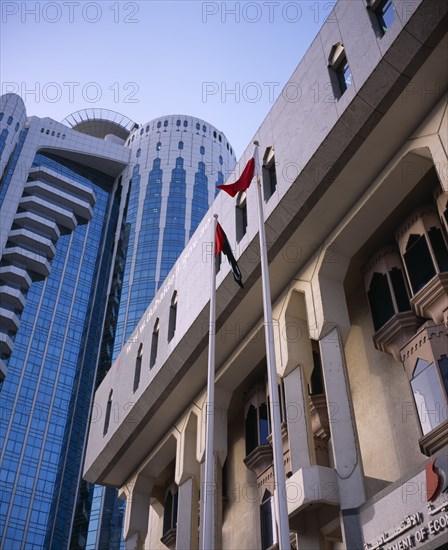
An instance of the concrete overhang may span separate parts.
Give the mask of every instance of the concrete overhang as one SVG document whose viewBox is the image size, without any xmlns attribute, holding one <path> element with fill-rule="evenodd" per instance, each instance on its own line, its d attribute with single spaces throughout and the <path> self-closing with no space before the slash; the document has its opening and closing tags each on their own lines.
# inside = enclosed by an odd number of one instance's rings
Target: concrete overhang
<svg viewBox="0 0 448 550">
<path fill-rule="evenodd" d="M 336 471 L 332 468 L 320 466 L 311 466 L 299 470 L 286 480 L 286 492 L 288 512 L 288 516 L 291 518 L 302 512 L 314 511 L 319 507 L 324 505 L 339 506 L 340 502 L 339 498 L 338 481 Z"/>
</svg>

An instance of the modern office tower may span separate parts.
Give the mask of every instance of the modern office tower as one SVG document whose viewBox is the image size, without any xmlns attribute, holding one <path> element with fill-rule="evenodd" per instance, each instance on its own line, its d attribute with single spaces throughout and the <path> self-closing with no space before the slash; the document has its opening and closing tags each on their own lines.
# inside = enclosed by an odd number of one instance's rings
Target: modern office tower
<svg viewBox="0 0 448 550">
<path fill-rule="evenodd" d="M 90 482 L 117 488 L 126 501 L 124 536 L 127 549 L 198 549 L 205 521 L 209 520 L 216 549 L 278 549 L 276 499 L 286 499 L 281 547 L 296 550 L 446 550 L 448 537 L 448 76 L 448 2 L 441 0 L 402 1 L 398 0 L 339 0 L 286 86 L 301 87 L 300 101 L 292 102 L 282 93 L 252 139 L 258 141 L 264 195 L 261 208 L 264 215 L 272 301 L 272 320 L 263 315 L 256 183 L 252 182 L 245 195 L 246 215 L 241 215 L 242 197 L 219 196 L 203 219 L 188 246 L 176 262 L 167 282 L 157 293 L 96 390 L 95 402 L 103 414 L 91 423 L 83 476 Z M 223 262 L 216 277 L 215 376 L 214 404 L 207 391 L 211 254 L 203 255 L 214 213 L 220 217 L 244 278 L 244 290 L 235 283 L 229 264 Z M 278 389 L 267 383 L 265 323 L 273 323 Z M 274 465 L 270 419 L 275 406 L 281 417 L 280 476 Z M 214 421 L 214 481 L 205 476 L 206 418 Z M 240 173 L 254 152 L 250 142 L 235 172 Z M 204 504 L 214 500 L 213 514 Z"/>
<path fill-rule="evenodd" d="M 167 134 L 177 134 L 176 117 L 166 117 L 165 136 L 156 139 L 157 121 L 141 128 L 126 117 L 106 110 L 96 109 L 75 113 L 62 124 L 48 118 L 27 117 L 23 101 L 12 93 L 0 98 L 0 213 L 1 217 L 0 308 L 1 395 L 0 458 L 1 507 L 0 512 L 0 546 L 1 550 L 55 548 L 69 548 L 70 538 L 83 548 L 87 541 L 74 533 L 75 518 L 80 512 L 89 520 L 92 494 L 84 495 L 85 485 L 80 482 L 87 428 L 97 376 L 107 371 L 113 348 L 113 335 L 123 274 L 130 263 L 128 251 L 137 258 L 140 251 L 136 239 L 145 247 L 158 223 L 148 223 L 158 208 L 154 202 L 143 212 L 145 198 L 160 196 L 159 208 L 166 208 L 172 229 L 163 261 L 164 269 L 155 267 L 159 286 L 175 251 L 184 247 L 186 239 L 213 197 L 212 189 L 220 176 L 211 174 L 212 152 L 230 162 L 230 145 L 227 158 L 227 140 L 207 123 L 190 117 L 181 117 L 193 127 L 200 123 L 200 138 L 182 130 L 183 139 L 176 140 L 176 154 L 160 157 L 157 143 L 170 144 Z M 137 263 L 138 269 L 128 275 L 128 288 L 140 277 L 141 286 L 150 274 Z M 176 223 L 184 207 L 183 233 Z M 190 153 L 188 159 L 178 147 L 181 140 Z M 209 156 L 200 153 L 201 146 L 209 149 Z M 152 173 L 151 186 L 142 181 Z M 168 220 L 160 228 L 160 235 L 169 224 Z M 199 178 L 189 177 L 193 172 L 202 174 Z M 203 173 L 208 183 L 205 194 Z M 146 159 L 153 166 L 146 171 Z M 150 159 L 152 143 L 156 152 Z M 203 142 L 193 151 L 198 139 Z"/>
<path fill-rule="evenodd" d="M 125 262 L 118 318 L 114 341 L 114 356 L 117 355 L 166 277 L 215 197 L 217 184 L 223 183 L 225 178 L 234 168 L 236 161 L 232 148 L 225 136 L 205 121 L 190 116 L 172 115 L 155 119 L 132 132 L 126 143 L 131 149 L 131 158 L 129 166 L 123 174 L 124 182 L 132 181 L 126 207 L 126 226 L 123 230 L 123 239 L 126 243 L 127 253 Z"/>
</svg>

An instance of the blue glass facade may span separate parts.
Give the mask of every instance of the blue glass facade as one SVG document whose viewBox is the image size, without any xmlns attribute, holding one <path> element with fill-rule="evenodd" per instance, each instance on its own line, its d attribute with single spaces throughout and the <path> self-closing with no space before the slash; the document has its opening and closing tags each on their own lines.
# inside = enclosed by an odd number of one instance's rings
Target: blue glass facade
<svg viewBox="0 0 448 550">
<path fill-rule="evenodd" d="M 186 193 L 186 172 L 183 167 L 184 163 L 184 159 L 179 156 L 176 160 L 175 168 L 172 171 L 169 193 L 166 218 L 163 237 L 162 252 L 162 257 L 159 286 L 163 282 L 171 269 L 174 263 L 181 253 L 186 243 L 185 234 Z"/>
<path fill-rule="evenodd" d="M 135 162 L 122 176 L 131 182 L 129 209 L 126 219 L 129 229 L 129 239 L 126 246 L 126 262 L 115 334 L 113 358 L 117 358 L 124 344 L 131 335 L 139 320 L 164 282 L 171 269 L 206 213 L 218 191 L 214 186 L 224 183 L 224 173 L 233 170 L 235 159 L 231 148 L 216 129 L 194 119 L 188 120 L 181 115 L 153 121 L 132 134 L 126 142 L 132 149 Z"/>
<path fill-rule="evenodd" d="M 110 240 L 113 234 L 115 221 L 107 217 L 113 180 L 92 170 L 37 154 L 33 165 L 45 166 L 94 190 L 96 198 L 92 220 L 69 234 L 61 235 L 56 245 L 56 253 L 51 265 L 51 273 L 45 280 L 34 282 L 27 293 L 26 307 L 22 313 L 20 331 L 16 334 L 14 351 L 8 361 L 8 375 L 3 384 L 0 435 L 0 481 L 1 485 L 0 526 L 1 549 L 67 548 L 77 486 L 80 474 L 84 441 L 91 399 L 106 297 L 106 286 L 101 284 L 110 268 Z"/>
<path fill-rule="evenodd" d="M 127 329 L 125 340 L 129 337 L 135 325 L 141 317 L 155 294 L 155 280 L 159 241 L 159 229 L 162 194 L 162 184 L 163 172 L 160 167 L 162 161 L 158 158 L 154 160 L 152 169 L 149 174 L 141 219 L 140 230 L 138 236 L 138 246 L 135 256 L 134 283 L 131 290 L 128 310 Z M 134 225 L 136 220 L 132 220 Z"/>
<path fill-rule="evenodd" d="M 194 232 L 202 218 L 208 207 L 208 178 L 205 172 L 205 163 L 201 160 L 198 164 L 198 171 L 195 176 L 192 205 L 191 222 L 190 237 Z"/>
<path fill-rule="evenodd" d="M 8 370 L 1 393 L 0 432 L 0 550 L 32 549 L 119 550 L 123 547 L 121 534 L 125 503 L 119 500 L 115 489 L 91 485 L 82 479 L 87 426 L 95 388 L 100 383 L 205 214 L 215 195 L 216 168 L 211 165 L 220 152 L 226 155 L 221 138 L 212 144 L 216 130 L 191 118 L 165 117 L 128 132 L 126 147 L 116 145 L 115 176 L 108 176 L 94 167 L 108 166 L 101 154 L 79 152 L 85 138 L 49 128 L 54 122 L 27 119 L 23 104 L 13 93 L 7 100 L 0 137 L 3 172 L 0 182 L 0 206 L 11 224 L 0 260 L 2 295 L 18 295 L 22 303 L 15 307 L 10 301 L 2 311 L 20 320 L 20 325 L 3 331 L 13 344 L 2 349 L 1 377 Z M 31 166 L 39 169 L 29 173 L 16 167 Z M 227 168 L 231 171 L 236 160 L 229 155 Z M 132 162 L 126 160 L 130 147 Z M 31 255 L 39 256 L 33 265 Z"/>
</svg>

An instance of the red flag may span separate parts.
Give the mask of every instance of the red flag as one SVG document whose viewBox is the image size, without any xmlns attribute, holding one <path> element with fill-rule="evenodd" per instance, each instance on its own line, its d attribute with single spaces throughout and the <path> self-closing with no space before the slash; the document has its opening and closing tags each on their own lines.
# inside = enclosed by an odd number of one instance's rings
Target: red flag
<svg viewBox="0 0 448 550">
<path fill-rule="evenodd" d="M 242 281 L 242 275 L 238 265 L 233 255 L 229 242 L 225 233 L 218 222 L 216 227 L 215 246 L 215 257 L 221 252 L 225 254 L 232 268 L 233 274 L 234 279 L 241 288 L 244 288 Z"/>
<path fill-rule="evenodd" d="M 230 196 L 234 197 L 239 192 L 246 191 L 249 187 L 253 178 L 255 169 L 255 159 L 253 155 L 252 157 L 248 162 L 241 175 L 241 176 L 235 183 L 227 185 L 220 185 L 216 187 L 227 192 Z"/>
</svg>

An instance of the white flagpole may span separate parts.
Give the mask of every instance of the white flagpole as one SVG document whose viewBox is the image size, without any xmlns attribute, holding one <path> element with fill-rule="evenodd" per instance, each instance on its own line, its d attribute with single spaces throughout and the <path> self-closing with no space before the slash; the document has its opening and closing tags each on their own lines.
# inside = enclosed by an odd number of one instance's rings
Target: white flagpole
<svg viewBox="0 0 448 550">
<path fill-rule="evenodd" d="M 280 408 L 277 377 L 271 303 L 270 286 L 264 220 L 258 153 L 259 141 L 254 141 L 255 148 L 254 152 L 258 207 L 260 250 L 262 281 L 264 316 L 268 381 L 270 400 L 270 412 L 272 424 L 272 436 L 275 488 L 274 492 L 275 510 L 277 517 L 277 526 L 279 546 L 280 550 L 290 550 L 290 540 L 285 478 L 281 429 Z"/>
<path fill-rule="evenodd" d="M 214 417 L 215 401 L 214 397 L 215 363 L 215 327 L 216 305 L 216 263 L 215 259 L 216 233 L 218 215 L 215 214 L 212 225 L 213 232 L 212 243 L 211 289 L 210 304 L 209 329 L 208 368 L 208 372 L 206 406 L 206 429 L 205 452 L 205 480 L 202 487 L 204 508 L 202 535 L 202 550 L 214 550 L 215 546 L 214 541 L 214 510 L 216 487 L 214 476 Z"/>
</svg>

